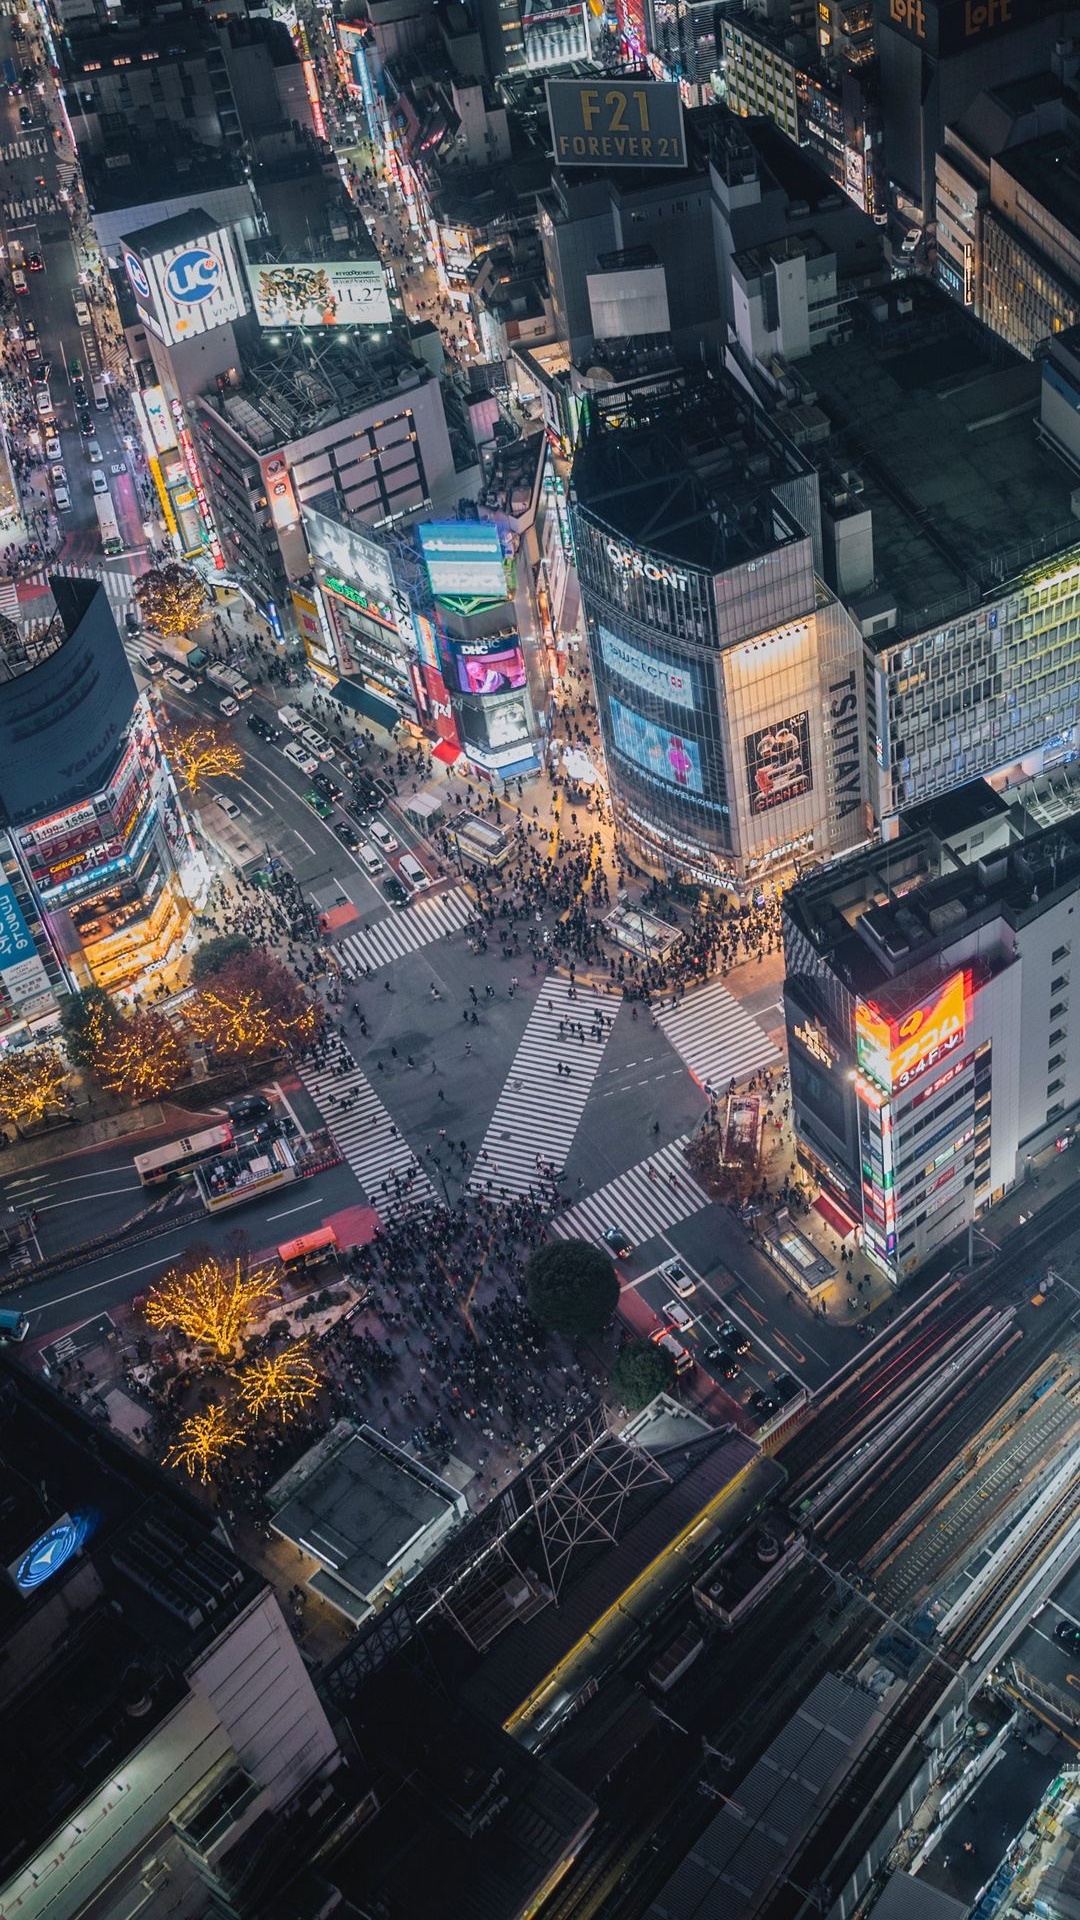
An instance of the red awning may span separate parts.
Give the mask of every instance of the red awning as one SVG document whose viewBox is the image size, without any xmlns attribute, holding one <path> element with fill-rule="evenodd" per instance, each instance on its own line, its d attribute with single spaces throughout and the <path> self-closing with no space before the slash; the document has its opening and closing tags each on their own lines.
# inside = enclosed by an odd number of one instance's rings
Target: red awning
<svg viewBox="0 0 1080 1920">
<path fill-rule="evenodd" d="M 453 765 L 460 756 L 460 748 L 447 741 L 441 741 L 432 749 L 432 758 L 449 766 Z"/>
<path fill-rule="evenodd" d="M 817 1197 L 813 1204 L 815 1209 L 829 1226 L 836 1232 L 841 1239 L 845 1239 L 857 1231 L 857 1224 L 829 1198 L 822 1194 Z"/>
</svg>

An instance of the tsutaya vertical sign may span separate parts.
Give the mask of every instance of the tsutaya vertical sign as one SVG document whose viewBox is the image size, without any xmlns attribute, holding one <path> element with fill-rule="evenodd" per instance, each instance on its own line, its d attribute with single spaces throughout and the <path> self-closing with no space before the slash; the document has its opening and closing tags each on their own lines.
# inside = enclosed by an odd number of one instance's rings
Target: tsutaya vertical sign
<svg viewBox="0 0 1080 1920">
<path fill-rule="evenodd" d="M 859 706 L 856 673 L 854 669 L 827 688 L 825 699 L 825 730 L 830 750 L 829 786 L 837 818 L 842 819 L 858 809 L 862 800 Z"/>
</svg>

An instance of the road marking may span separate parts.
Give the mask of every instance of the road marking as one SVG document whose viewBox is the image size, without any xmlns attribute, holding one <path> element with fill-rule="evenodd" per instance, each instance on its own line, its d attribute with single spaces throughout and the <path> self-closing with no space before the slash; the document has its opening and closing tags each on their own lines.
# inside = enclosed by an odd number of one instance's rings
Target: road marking
<svg viewBox="0 0 1080 1920">
<path fill-rule="evenodd" d="M 37 1211 L 49 1211 L 73 1205 L 86 1206 L 85 1197 L 75 1197 L 64 1201 L 54 1202 L 40 1201 Z M 133 1191 L 131 1184 L 120 1188 L 100 1190 L 104 1196 L 126 1193 Z"/>
<path fill-rule="evenodd" d="M 63 1296 L 58 1296 L 37 1306 L 24 1309 L 29 1313 L 42 1312 L 71 1300 L 80 1298 L 89 1293 L 152 1270 L 161 1266 L 163 1262 L 159 1259 L 138 1267 L 112 1276 Z M 186 1230 L 177 1228 L 174 1234 L 161 1236 L 166 1239 Z M 28 1285 L 47 1283 L 44 1281 L 34 1282 L 30 1281 Z"/>
<path fill-rule="evenodd" d="M 317 1198 L 310 1201 L 267 1217 L 267 1223 L 312 1208 L 310 1207 L 321 1205 L 321 1199 Z"/>
</svg>

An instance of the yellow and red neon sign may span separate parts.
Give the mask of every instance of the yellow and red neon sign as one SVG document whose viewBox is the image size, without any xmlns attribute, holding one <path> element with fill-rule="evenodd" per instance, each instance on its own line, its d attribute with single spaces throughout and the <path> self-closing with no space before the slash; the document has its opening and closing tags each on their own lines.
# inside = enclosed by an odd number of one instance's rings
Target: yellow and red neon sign
<svg viewBox="0 0 1080 1920">
<path fill-rule="evenodd" d="M 899 1091 L 963 1042 L 967 1026 L 970 979 L 968 970 L 961 970 L 949 977 L 936 995 L 921 1001 L 897 1021 L 881 1011 L 873 1001 L 859 1001 L 856 1010 L 856 1046 L 859 1068 L 888 1093 Z"/>
</svg>

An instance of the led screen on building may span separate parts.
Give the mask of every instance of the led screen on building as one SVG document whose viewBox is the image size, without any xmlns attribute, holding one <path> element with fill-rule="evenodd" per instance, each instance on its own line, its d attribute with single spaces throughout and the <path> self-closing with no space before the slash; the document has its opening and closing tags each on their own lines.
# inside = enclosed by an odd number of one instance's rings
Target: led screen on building
<svg viewBox="0 0 1080 1920">
<path fill-rule="evenodd" d="M 631 764 L 662 783 L 696 794 L 704 792 L 699 748 L 695 743 L 653 723 L 612 697 L 608 705 L 614 745 L 619 754 Z"/>
<path fill-rule="evenodd" d="M 272 264 L 246 263 L 246 272 L 256 316 L 262 326 L 306 328 L 387 325 L 393 320 L 383 270 L 378 260 L 351 260 L 328 262 L 279 262 Z"/>
<path fill-rule="evenodd" d="M 813 784 L 810 742 L 809 712 L 804 711 L 744 737 L 748 789 L 752 812 L 760 814 L 810 792 Z"/>
<path fill-rule="evenodd" d="M 937 993 L 922 1000 L 898 1019 L 882 1011 L 873 1001 L 859 1001 L 856 1008 L 856 1051 L 860 1069 L 889 1093 L 898 1092 L 963 1044 L 967 1026 L 970 977 L 965 969 L 951 975 Z"/>
<path fill-rule="evenodd" d="M 208 226 L 206 234 L 156 252 L 140 244 L 139 238 L 121 243 L 123 263 L 141 315 L 151 330 L 170 347 L 199 336 L 237 319 L 247 311 L 247 299 L 230 230 Z"/>
<path fill-rule="evenodd" d="M 521 645 L 504 641 L 490 650 L 482 650 L 460 645 L 453 647 L 458 685 L 463 693 L 481 696 L 492 696 L 523 687 L 527 678 Z"/>
<path fill-rule="evenodd" d="M 496 525 L 484 521 L 426 523 L 417 529 L 433 595 L 437 597 L 462 597 L 498 600 L 507 596 L 507 577 L 501 537 Z"/>
<path fill-rule="evenodd" d="M 309 552 L 325 572 L 327 589 L 354 603 L 383 624 L 396 630 L 398 625 L 395 584 L 388 554 L 379 544 L 314 508 L 304 505 L 303 518 Z"/>
<path fill-rule="evenodd" d="M 647 653 L 600 625 L 598 631 L 601 655 L 607 666 L 624 680 L 644 691 L 653 693 L 666 702 L 691 710 L 698 706 L 697 677 L 691 665 L 671 661 L 651 652 Z"/>
</svg>

